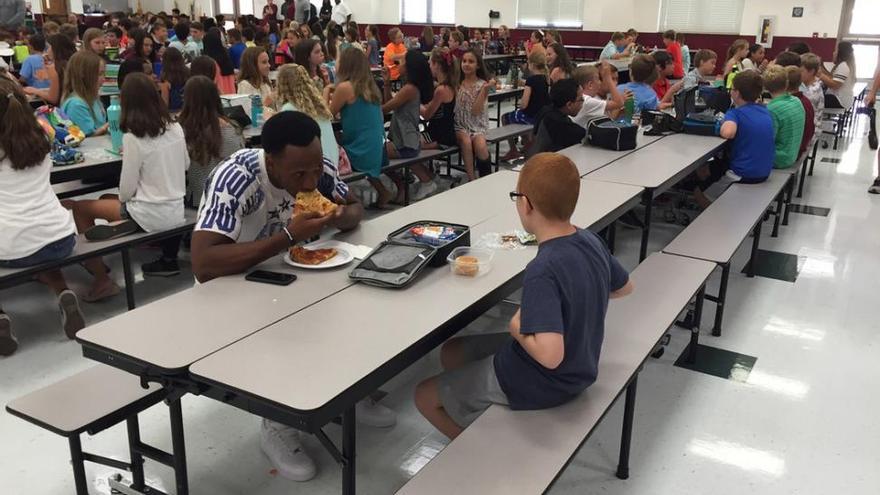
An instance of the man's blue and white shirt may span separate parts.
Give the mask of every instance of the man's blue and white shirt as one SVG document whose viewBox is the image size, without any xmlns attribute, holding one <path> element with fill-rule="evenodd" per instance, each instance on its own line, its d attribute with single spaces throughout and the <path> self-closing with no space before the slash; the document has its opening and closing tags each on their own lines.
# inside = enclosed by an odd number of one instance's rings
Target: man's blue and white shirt
<svg viewBox="0 0 880 495">
<path fill-rule="evenodd" d="M 294 197 L 285 190 L 274 187 L 269 180 L 265 166 L 265 155 L 263 149 L 245 149 L 235 153 L 215 168 L 208 178 L 199 209 L 199 214 L 195 230 L 215 232 L 224 235 L 237 242 L 249 242 L 271 236 L 286 226 L 293 212 Z M 348 193 L 348 186 L 340 180 L 337 168 L 326 158 L 323 163 L 324 172 L 319 181 L 318 189 L 326 198 L 343 204 Z"/>
</svg>

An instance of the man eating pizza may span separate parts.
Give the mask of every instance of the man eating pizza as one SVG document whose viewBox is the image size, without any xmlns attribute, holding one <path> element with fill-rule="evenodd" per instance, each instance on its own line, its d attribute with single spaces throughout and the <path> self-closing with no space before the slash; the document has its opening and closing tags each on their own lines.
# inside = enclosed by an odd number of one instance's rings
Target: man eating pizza
<svg viewBox="0 0 880 495">
<path fill-rule="evenodd" d="M 242 273 L 307 239 L 319 234 L 326 227 L 335 227 L 343 231 L 354 229 L 363 218 L 363 207 L 349 191 L 332 162 L 323 158 L 319 125 L 304 113 L 291 111 L 277 113 L 264 124 L 261 137 L 263 149 L 244 149 L 232 155 L 213 170 L 205 187 L 191 244 L 192 271 L 198 281 L 203 283 L 218 277 Z M 298 431 L 281 424 L 263 419 L 261 433 L 261 447 L 283 477 L 297 481 L 307 481 L 316 475 L 315 464 L 302 448 Z M 396 422 L 394 411 L 366 399 L 357 405 L 358 420 L 371 426 L 390 427 Z M 295 197 L 303 192 L 304 211 L 294 211 Z"/>
</svg>

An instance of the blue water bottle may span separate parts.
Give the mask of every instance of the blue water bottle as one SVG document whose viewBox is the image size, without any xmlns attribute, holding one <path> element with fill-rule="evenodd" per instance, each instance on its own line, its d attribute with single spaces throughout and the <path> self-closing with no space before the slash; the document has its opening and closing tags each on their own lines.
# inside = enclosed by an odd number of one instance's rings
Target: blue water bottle
<svg viewBox="0 0 880 495">
<path fill-rule="evenodd" d="M 261 96 L 258 94 L 254 94 L 256 95 L 251 95 L 251 118 L 253 127 L 258 127 L 262 125 L 263 115 L 263 109 Z"/>
<path fill-rule="evenodd" d="M 121 153 L 123 134 L 120 128 L 121 108 L 118 95 L 113 95 L 111 98 L 111 102 L 108 108 L 107 113 L 112 150 L 115 153 Z"/>
</svg>

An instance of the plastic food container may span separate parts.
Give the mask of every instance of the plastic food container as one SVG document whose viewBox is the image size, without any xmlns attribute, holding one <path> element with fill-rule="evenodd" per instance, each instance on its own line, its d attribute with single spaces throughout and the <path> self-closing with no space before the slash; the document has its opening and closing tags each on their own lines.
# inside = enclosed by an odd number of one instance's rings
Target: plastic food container
<svg viewBox="0 0 880 495">
<path fill-rule="evenodd" d="M 488 249 L 464 246 L 453 249 L 447 258 L 448 262 L 453 274 L 468 277 L 477 277 L 489 272 L 492 266 L 492 262 L 494 255 L 494 251 Z"/>
</svg>

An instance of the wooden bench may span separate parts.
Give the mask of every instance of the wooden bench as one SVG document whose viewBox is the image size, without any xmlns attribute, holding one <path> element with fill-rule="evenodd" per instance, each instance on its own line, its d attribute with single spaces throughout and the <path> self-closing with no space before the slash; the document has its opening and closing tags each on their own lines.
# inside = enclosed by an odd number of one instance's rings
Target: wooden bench
<svg viewBox="0 0 880 495">
<path fill-rule="evenodd" d="M 500 145 L 503 141 L 519 137 L 531 133 L 534 126 L 525 124 L 510 124 L 490 129 L 486 135 L 486 140 L 489 145 L 495 144 L 495 156 L 494 163 L 495 171 L 498 172 L 500 161 Z"/>
<path fill-rule="evenodd" d="M 705 295 L 706 300 L 713 302 L 717 305 L 712 335 L 721 336 L 724 309 L 730 270 L 730 262 L 739 247 L 752 231 L 753 237 L 750 260 L 747 276 L 754 277 L 754 264 L 760 240 L 762 224 L 769 207 L 775 200 L 777 204 L 775 224 L 779 222 L 781 212 L 783 189 L 789 182 L 792 176 L 788 171 L 774 171 L 766 182 L 758 184 L 734 184 L 728 189 L 703 212 L 663 250 L 664 253 L 709 261 L 721 266 L 722 274 L 718 296 Z M 696 350 L 695 341 L 691 352 Z"/>
<path fill-rule="evenodd" d="M 138 414 L 166 398 L 167 392 L 157 384 L 151 384 L 144 388 L 137 377 L 126 372 L 104 365 L 98 365 L 14 400 L 5 409 L 11 414 L 68 439 L 76 494 L 85 495 L 89 493 L 85 470 L 86 461 L 130 472 L 132 476 L 131 488 L 140 492 L 146 489 L 144 477 L 144 457 L 174 468 L 178 493 L 185 494 L 187 485 L 180 400 L 171 403 L 172 442 L 175 454 L 170 454 L 140 441 Z M 83 433 L 95 435 L 123 421 L 127 423 L 130 463 L 82 451 L 81 437 Z M 149 488 L 145 493 L 162 493 Z"/>
<path fill-rule="evenodd" d="M 629 474 L 628 463 L 638 374 L 648 356 L 689 301 L 699 295 L 715 265 L 704 261 L 654 253 L 631 273 L 636 292 L 625 298 L 611 301 L 606 318 L 605 333 L 597 379 L 580 397 L 560 407 L 538 411 L 515 411 L 496 405 L 491 407 L 398 491 L 398 495 L 531 494 L 544 493 L 553 484 L 621 394 L 626 390 L 623 432 L 617 476 L 625 480 Z"/>
<path fill-rule="evenodd" d="M 134 288 L 134 277 L 131 265 L 130 254 L 130 249 L 135 246 L 164 239 L 182 234 L 193 229 L 196 219 L 197 211 L 188 209 L 185 212 L 185 222 L 179 226 L 171 229 L 151 233 L 141 232 L 104 241 L 87 241 L 83 234 L 78 235 L 76 245 L 72 254 L 68 257 L 24 268 L 0 268 L 0 288 L 12 286 L 31 279 L 34 275 L 47 270 L 59 268 L 120 251 L 122 258 L 128 309 L 135 309 Z"/>
</svg>

